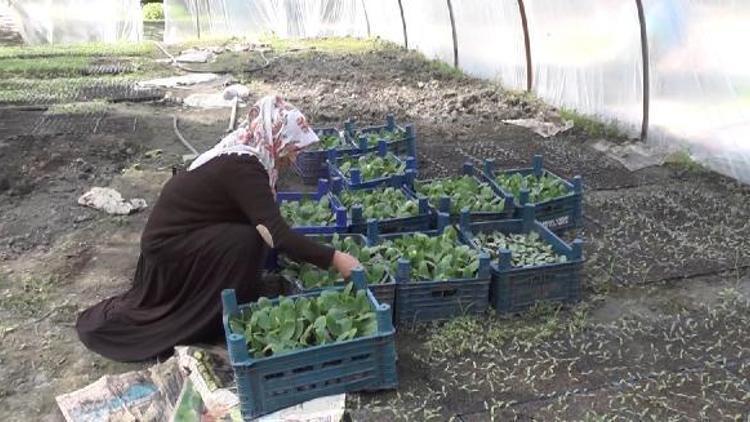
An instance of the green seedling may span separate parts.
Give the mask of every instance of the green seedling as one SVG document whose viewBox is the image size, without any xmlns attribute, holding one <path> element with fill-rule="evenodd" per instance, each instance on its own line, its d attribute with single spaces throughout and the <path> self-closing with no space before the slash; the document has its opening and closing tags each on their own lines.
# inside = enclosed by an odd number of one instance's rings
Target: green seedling
<svg viewBox="0 0 750 422">
<path fill-rule="evenodd" d="M 529 202 L 534 203 L 539 203 L 564 196 L 569 192 L 563 181 L 556 177 L 548 174 L 544 174 L 539 177 L 532 174 L 524 176 L 519 173 L 515 173 L 509 175 L 503 174 L 495 176 L 495 180 L 501 188 L 508 192 L 513 194 L 515 198 L 520 198 L 521 189 L 529 189 Z"/>
<path fill-rule="evenodd" d="M 480 233 L 475 236 L 475 240 L 478 246 L 489 254 L 494 259 L 498 259 L 499 255 L 498 251 L 502 249 L 510 250 L 512 254 L 512 265 L 515 267 L 532 267 L 550 264 L 567 262 L 566 256 L 555 253 L 552 246 L 542 240 L 538 233 L 534 232 L 526 234 L 504 234 L 500 232 L 494 232 L 492 233 Z"/>
<path fill-rule="evenodd" d="M 415 184 L 416 192 L 419 194 L 427 197 L 435 207 L 442 196 L 448 196 L 451 200 L 451 205 L 450 214 L 458 214 L 463 208 L 468 208 L 470 212 L 501 212 L 504 208 L 504 200 L 497 195 L 495 193 L 490 186 L 484 183 L 480 183 L 471 176 L 466 175 L 461 177 L 436 180 L 429 182 L 423 182 Z"/>
<path fill-rule="evenodd" d="M 345 145 L 342 138 L 338 136 L 334 135 L 324 135 L 319 137 L 319 142 L 313 145 L 311 148 L 312 151 L 328 150 L 328 149 L 341 147 Z"/>
<path fill-rule="evenodd" d="M 383 189 L 379 189 L 372 191 L 359 190 L 353 191 L 344 191 L 339 196 L 344 206 L 350 209 L 355 205 L 361 205 L 363 209 L 363 217 L 366 219 L 379 219 L 402 218 L 420 215 L 419 214 L 418 200 L 409 199 L 401 189 L 389 187 Z"/>
<path fill-rule="evenodd" d="M 304 199 L 300 201 L 283 201 L 280 208 L 283 217 L 289 225 L 294 227 L 301 226 L 324 226 L 329 225 L 336 220 L 330 206 L 329 198 L 325 196 L 317 201 L 308 199 Z"/>
<path fill-rule="evenodd" d="M 373 147 L 378 145 L 380 139 L 382 139 L 389 143 L 392 142 L 404 139 L 406 135 L 405 131 L 398 129 L 391 131 L 383 129 L 378 132 L 371 132 L 365 135 L 367 142 L 367 147 Z"/>
<path fill-rule="evenodd" d="M 457 231 L 451 227 L 447 227 L 442 235 L 432 237 L 422 233 L 409 234 L 392 240 L 383 241 L 376 248 L 389 264 L 391 272 L 395 275 L 398 261 L 402 257 L 409 260 L 412 270 L 411 279 L 415 281 L 444 281 L 452 279 L 460 279 L 476 277 L 479 266 L 479 253 L 468 246 L 459 244 Z"/>
<path fill-rule="evenodd" d="M 383 258 L 379 256 L 376 250 L 370 247 L 362 246 L 351 236 L 342 236 L 334 234 L 330 243 L 334 249 L 348 253 L 358 259 L 364 268 L 367 284 L 379 284 L 387 281 L 386 275 L 388 267 Z M 289 279 L 295 279 L 300 281 L 304 289 L 310 289 L 335 285 L 345 281 L 335 269 L 323 270 L 311 264 L 286 261 L 281 274 Z"/>
<path fill-rule="evenodd" d="M 374 334 L 377 330 L 376 314 L 373 310 L 364 290 L 354 291 L 351 282 L 342 291 L 328 290 L 321 292 L 320 296 L 313 298 L 280 298 L 278 304 L 273 304 L 268 298 L 261 298 L 238 316 L 230 319 L 230 327 L 233 333 L 243 333 L 246 339 L 249 354 L 255 358 L 260 358 L 283 354 L 309 347 L 345 341 Z"/>
<path fill-rule="evenodd" d="M 383 157 L 375 155 L 369 154 L 354 158 L 345 158 L 339 166 L 339 170 L 345 175 L 350 176 L 350 169 L 359 167 L 362 179 L 366 180 L 384 177 L 404 173 L 406 169 L 406 164 L 398 159 L 394 156 L 389 154 Z"/>
</svg>

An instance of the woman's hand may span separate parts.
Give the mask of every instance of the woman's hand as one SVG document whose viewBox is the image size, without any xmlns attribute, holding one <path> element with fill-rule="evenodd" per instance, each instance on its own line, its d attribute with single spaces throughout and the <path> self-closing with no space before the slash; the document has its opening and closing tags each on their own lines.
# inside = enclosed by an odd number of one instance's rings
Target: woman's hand
<svg viewBox="0 0 750 422">
<path fill-rule="evenodd" d="M 354 269 L 361 265 L 357 259 L 351 255 L 340 251 L 335 251 L 332 264 L 337 271 L 346 279 L 349 279 Z"/>
</svg>

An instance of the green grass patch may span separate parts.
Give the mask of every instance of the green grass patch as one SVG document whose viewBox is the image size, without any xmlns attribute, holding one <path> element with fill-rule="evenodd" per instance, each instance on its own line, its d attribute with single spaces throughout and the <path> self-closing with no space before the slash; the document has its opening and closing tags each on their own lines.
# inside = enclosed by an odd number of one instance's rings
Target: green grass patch
<svg viewBox="0 0 750 422">
<path fill-rule="evenodd" d="M 136 82 L 135 77 L 75 77 L 69 78 L 37 79 L 33 80 L 17 78 L 9 79 L 0 79 L 0 103 L 11 104 L 51 104 L 77 101 L 82 90 L 105 85 L 113 86 L 118 85 L 129 85 Z"/>
<path fill-rule="evenodd" d="M 123 57 L 132 57 L 151 56 L 156 52 L 157 48 L 153 43 L 147 42 L 139 43 L 87 43 L 71 45 L 50 45 L 28 46 L 0 47 L 0 59 L 19 58 L 55 57 L 66 56 L 72 57 L 76 56 L 81 57 L 110 57 L 114 56 Z"/>
<path fill-rule="evenodd" d="M 298 49 L 313 49 L 324 52 L 331 53 L 363 53 L 383 48 L 384 43 L 374 39 L 360 39 L 349 37 L 337 37 L 306 39 L 282 39 L 276 36 L 266 36 L 261 38 L 261 42 L 270 45 L 274 50 L 281 51 L 288 51 Z"/>
<path fill-rule="evenodd" d="M 27 78 L 69 77 L 83 74 L 91 64 L 91 60 L 87 57 L 73 56 L 62 56 L 64 57 L 46 58 L 14 58 L 4 59 L 0 61 L 0 76 L 5 77 L 11 77 L 15 76 Z"/>
<path fill-rule="evenodd" d="M 561 108 L 559 112 L 560 115 L 563 119 L 573 121 L 574 127 L 578 128 L 584 132 L 589 136 L 593 138 L 622 139 L 629 137 L 619 128 L 615 122 L 603 122 L 595 118 L 578 113 L 577 111 L 565 108 Z"/>
<path fill-rule="evenodd" d="M 689 172 L 700 172 L 707 171 L 706 168 L 696 161 L 693 158 L 691 154 L 688 150 L 681 150 L 676 152 L 675 152 L 666 157 L 665 164 L 670 165 Z"/>
</svg>

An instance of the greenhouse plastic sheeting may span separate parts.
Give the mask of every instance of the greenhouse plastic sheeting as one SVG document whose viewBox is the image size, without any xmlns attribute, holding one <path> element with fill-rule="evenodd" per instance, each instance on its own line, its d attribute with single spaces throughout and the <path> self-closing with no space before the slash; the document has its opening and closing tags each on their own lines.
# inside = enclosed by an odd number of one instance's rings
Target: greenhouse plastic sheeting
<svg viewBox="0 0 750 422">
<path fill-rule="evenodd" d="M 21 29 L 21 34 L 25 42 L 29 44 L 134 41 L 141 41 L 143 29 L 141 5 L 139 0 L 24 0 L 10 2 L 10 8 Z"/>
<path fill-rule="evenodd" d="M 618 0 L 577 0 L 573 2 L 556 0 L 525 0 L 527 12 L 533 62 L 533 89 L 536 94 L 548 102 L 607 120 L 618 119 L 630 134 L 639 134 L 642 111 L 642 78 L 640 29 L 635 2 Z"/>
<path fill-rule="evenodd" d="M 711 168 L 750 183 L 750 57 L 746 52 L 750 34 L 750 2 L 742 0 L 732 1 L 644 0 L 647 22 L 651 71 L 651 105 L 649 139 L 661 143 L 687 142 L 692 153 Z"/>
<path fill-rule="evenodd" d="M 424 53 L 427 58 L 441 60 L 448 63 L 453 63 L 453 43 L 450 17 L 445 1 L 425 0 L 402 0 L 407 30 L 409 48 L 416 49 Z"/>
<path fill-rule="evenodd" d="M 366 16 L 369 23 L 371 37 L 379 37 L 397 44 L 403 46 L 405 41 L 404 38 L 403 25 L 398 4 L 398 0 L 364 0 L 363 3 L 365 7 Z"/>
<path fill-rule="evenodd" d="M 607 121 L 616 120 L 621 128 L 635 137 L 641 134 L 644 101 L 650 104 L 647 140 L 653 144 L 687 147 L 694 156 L 713 169 L 750 183 L 750 59 L 744 48 L 750 37 L 750 0 L 643 0 L 647 36 L 650 78 L 648 98 L 644 98 L 642 46 L 636 0 L 451 0 L 454 14 L 459 67 L 470 74 L 494 80 L 512 89 L 525 89 L 527 73 L 525 44 L 519 3 L 523 4 L 527 15 L 533 92 L 553 105 L 566 107 Z M 397 0 L 166 0 L 167 41 L 227 35 L 256 36 L 272 32 L 281 37 L 314 37 L 334 35 L 377 36 L 403 46 L 405 22 L 409 47 L 450 64 L 454 62 L 453 30 L 447 0 L 402 0 L 404 20 Z"/>
<path fill-rule="evenodd" d="M 177 42 L 189 38 L 236 36 L 254 37 L 273 34 L 282 38 L 338 36 L 352 36 L 363 37 L 367 36 L 367 23 L 362 0 L 297 0 L 293 1 L 275 0 L 258 1 L 242 0 L 164 0 L 166 25 L 165 42 Z"/>
<path fill-rule="evenodd" d="M 457 31 L 459 58 L 459 66 L 470 75 L 499 80 L 505 87 L 521 90 L 526 88 L 526 63 L 523 32 L 518 4 L 514 1 L 489 1 L 453 0 L 453 6 Z"/>
</svg>

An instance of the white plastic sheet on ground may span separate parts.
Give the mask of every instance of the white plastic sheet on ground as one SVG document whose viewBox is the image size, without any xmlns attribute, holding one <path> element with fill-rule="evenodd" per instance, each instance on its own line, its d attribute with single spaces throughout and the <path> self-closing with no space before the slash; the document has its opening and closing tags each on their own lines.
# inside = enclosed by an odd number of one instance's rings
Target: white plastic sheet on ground
<svg viewBox="0 0 750 422">
<path fill-rule="evenodd" d="M 750 57 L 745 52 L 750 33 L 750 0 L 643 0 L 647 24 L 651 79 L 649 141 L 653 145 L 687 146 L 695 157 L 715 170 L 750 183 Z M 636 5 L 634 0 L 525 0 L 531 45 L 534 93 L 554 105 L 567 107 L 606 120 L 616 120 L 629 134 L 638 135 L 643 117 L 643 88 L 640 29 Z M 251 36 L 273 33 L 281 37 L 315 37 L 335 35 L 363 37 L 369 34 L 404 45 L 403 27 L 398 0 L 166 0 L 167 41 L 228 35 Z M 495 80 L 509 88 L 524 89 L 526 84 L 524 40 L 517 0 L 452 0 L 456 26 L 460 67 L 470 74 Z M 446 0 L 402 0 L 409 44 L 427 56 L 453 64 L 453 37 Z"/>
<path fill-rule="evenodd" d="M 21 28 L 21 34 L 25 42 L 29 44 L 61 43 L 104 42 L 137 41 L 142 40 L 143 24 L 140 0 L 25 0 L 10 2 L 10 8 Z"/>
</svg>

